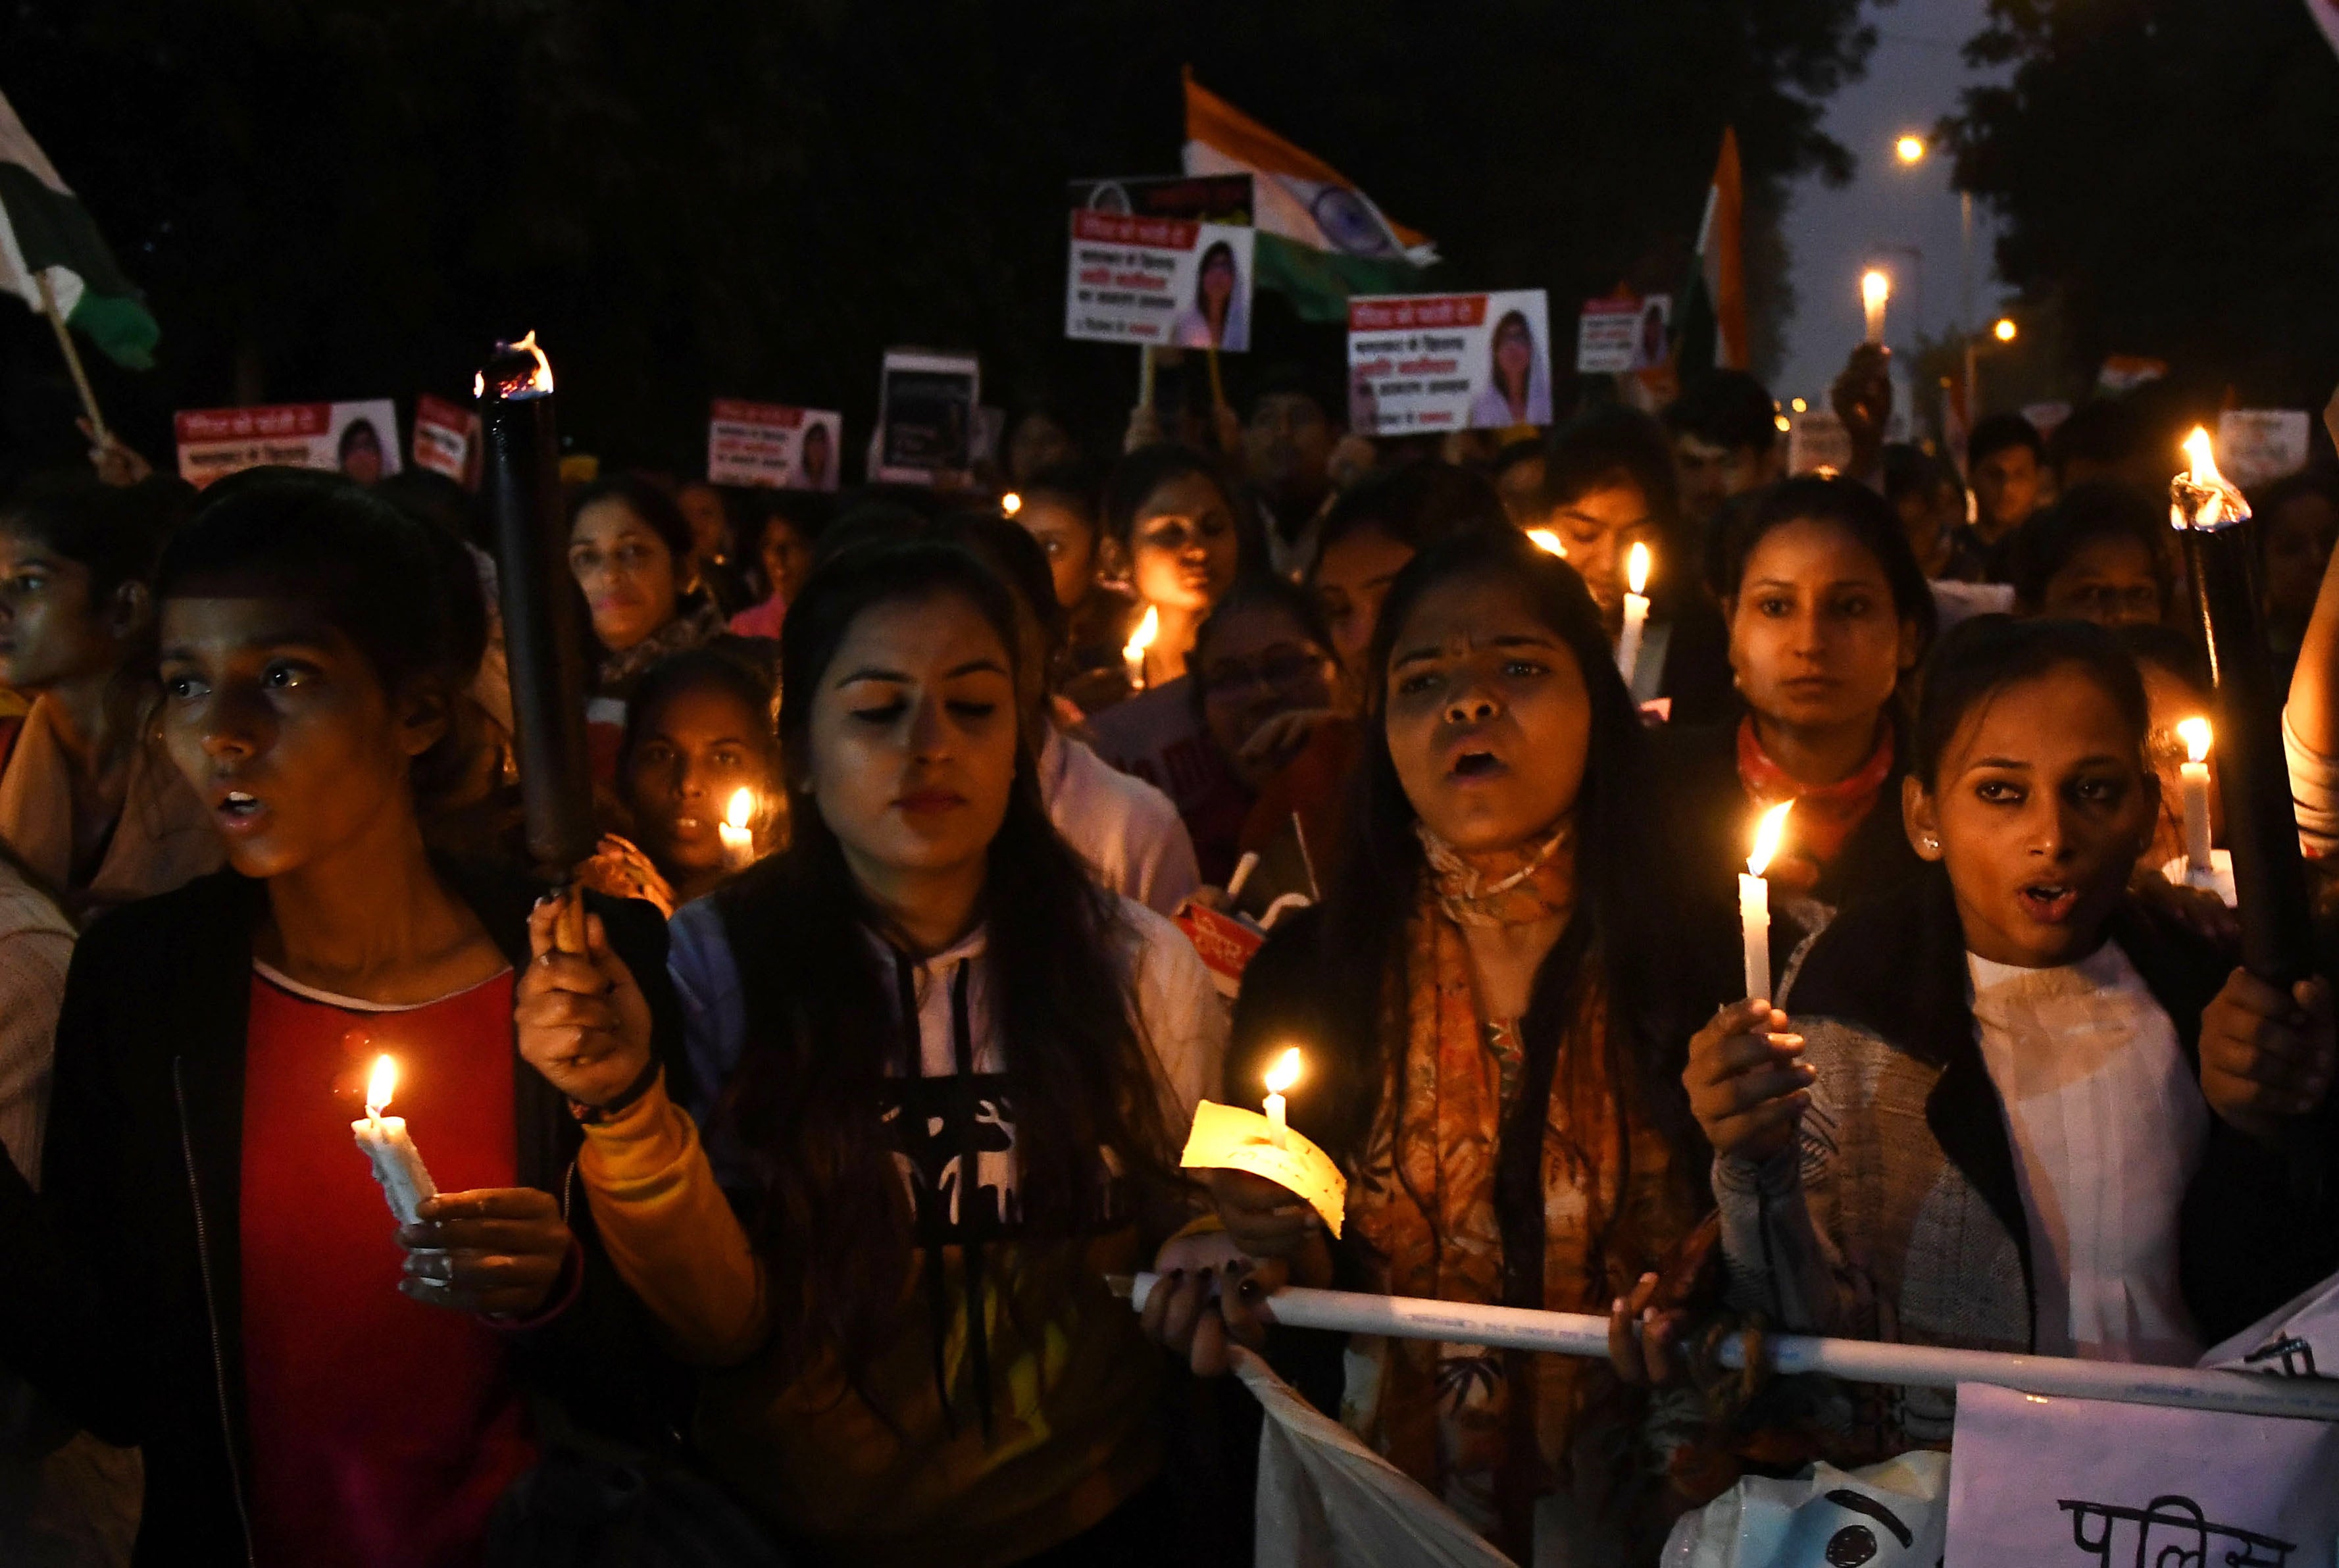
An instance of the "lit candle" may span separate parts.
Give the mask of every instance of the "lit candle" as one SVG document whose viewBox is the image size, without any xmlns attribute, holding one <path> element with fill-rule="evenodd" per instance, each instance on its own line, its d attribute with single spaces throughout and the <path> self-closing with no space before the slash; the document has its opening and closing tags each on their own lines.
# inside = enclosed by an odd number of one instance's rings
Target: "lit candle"
<svg viewBox="0 0 2339 1568">
<path fill-rule="evenodd" d="M 2189 759 L 2181 765 L 2181 784 L 2187 873 L 2203 873 L 2214 871 L 2209 815 L 2209 772 L 2206 760 L 2213 735 L 2207 719 L 2197 716 L 2182 721 L 2176 728 L 2187 747 Z"/>
<path fill-rule="evenodd" d="M 1142 691 L 1147 688 L 1146 667 L 1147 653 L 1159 635 L 1160 618 L 1157 606 L 1149 606 L 1142 618 L 1123 650 L 1125 667 L 1128 682 L 1133 690 Z"/>
<path fill-rule="evenodd" d="M 1287 1106 L 1285 1092 L 1294 1085 L 1301 1075 L 1302 1059 L 1299 1050 L 1295 1046 L 1288 1050 L 1264 1077 L 1268 1091 L 1263 1109 L 1270 1126 L 1270 1140 L 1275 1148 L 1287 1148 Z"/>
<path fill-rule="evenodd" d="M 1024 501 L 1019 492 L 1009 491 L 1001 496 L 1000 506 L 1002 516 L 1011 518 L 1018 517 Z"/>
<path fill-rule="evenodd" d="M 1563 541 L 1555 531 L 1549 528 L 1539 528 L 1525 530 L 1527 537 L 1539 547 L 1554 556 L 1563 558 L 1567 557 L 1567 551 Z"/>
<path fill-rule="evenodd" d="M 1792 805 L 1791 800 L 1771 808 L 1760 816 L 1747 873 L 1739 877 L 1746 994 L 1749 1000 L 1769 1001 L 1771 990 L 1768 891 L 1763 873 L 1776 853 L 1786 818 Z"/>
<path fill-rule="evenodd" d="M 1890 281 L 1882 271 L 1870 270 L 1861 277 L 1861 292 L 1865 316 L 1865 340 L 1868 343 L 1880 345 L 1884 342 L 1886 308 L 1890 293 Z"/>
<path fill-rule="evenodd" d="M 416 1224 L 419 1201 L 436 1195 L 436 1187 L 406 1129 L 404 1118 L 382 1116 L 381 1109 L 390 1100 L 396 1085 L 397 1067 L 394 1059 L 385 1053 L 377 1059 L 370 1074 L 366 1100 L 367 1117 L 351 1124 L 358 1145 L 366 1151 L 392 1214 L 401 1225 Z"/>
<path fill-rule="evenodd" d="M 1636 542 L 1629 552 L 1627 575 L 1628 591 L 1624 598 L 1623 631 L 1615 653 L 1618 668 L 1628 689 L 1633 684 L 1651 604 L 1644 593 L 1650 570 L 1651 557 L 1647 545 Z"/>
<path fill-rule="evenodd" d="M 755 795 L 750 788 L 741 787 L 730 797 L 725 819 L 718 827 L 726 872 L 736 872 L 745 869 L 755 858 L 752 824 L 756 806 Z"/>
</svg>

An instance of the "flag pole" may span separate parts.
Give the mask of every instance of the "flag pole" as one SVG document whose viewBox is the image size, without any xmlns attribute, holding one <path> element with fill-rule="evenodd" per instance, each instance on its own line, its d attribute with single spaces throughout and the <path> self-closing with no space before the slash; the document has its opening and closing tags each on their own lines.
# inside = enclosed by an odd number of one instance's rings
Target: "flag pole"
<svg viewBox="0 0 2339 1568">
<path fill-rule="evenodd" d="M 102 449 L 107 444 L 108 432 L 85 370 L 66 323 L 58 308 L 52 284 L 44 270 L 35 270 L 35 273 L 44 312 L 55 334 L 91 426 L 96 445 Z"/>
</svg>

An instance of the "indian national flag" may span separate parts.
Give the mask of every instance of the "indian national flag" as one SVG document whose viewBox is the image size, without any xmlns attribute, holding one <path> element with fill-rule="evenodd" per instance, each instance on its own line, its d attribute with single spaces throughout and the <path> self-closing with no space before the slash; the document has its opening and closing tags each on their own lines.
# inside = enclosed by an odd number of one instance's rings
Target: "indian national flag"
<svg viewBox="0 0 2339 1568">
<path fill-rule="evenodd" d="M 1184 73 L 1186 130 L 1183 165 L 1188 175 L 1245 173 L 1253 175 L 1257 284 L 1287 293 L 1302 320 L 1345 322 L 1349 294 L 1409 292 L 1418 288 L 1420 271 L 1439 259 L 1428 237 L 1391 220 L 1354 183 L 1331 166 L 1282 138 L 1197 84 L 1189 69 Z"/>
<path fill-rule="evenodd" d="M 18 295 L 36 312 L 45 310 L 39 281 L 45 279 L 60 316 L 83 332 L 114 362 L 132 369 L 150 369 L 160 329 L 112 256 L 91 217 L 26 131 L 5 96 L 0 96 L 0 290 Z"/>
<path fill-rule="evenodd" d="M 1725 129 L 1699 233 L 1695 265 L 1676 317 L 1676 366 L 1684 379 L 1708 369 L 1746 370 L 1749 366 L 1742 255 L 1743 204 L 1742 173 L 1733 128 Z"/>
</svg>

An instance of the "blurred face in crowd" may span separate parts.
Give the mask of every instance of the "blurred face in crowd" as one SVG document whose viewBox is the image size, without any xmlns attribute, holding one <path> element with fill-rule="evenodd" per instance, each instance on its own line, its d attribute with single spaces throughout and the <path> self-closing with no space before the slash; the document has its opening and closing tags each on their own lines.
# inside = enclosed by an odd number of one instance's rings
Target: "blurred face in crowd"
<svg viewBox="0 0 2339 1568">
<path fill-rule="evenodd" d="M 2110 695 L 2089 673 L 2067 665 L 1994 692 L 1973 707 L 1945 751 L 1935 780 L 1908 779 L 1903 806 L 1912 843 L 1920 855 L 1947 864 L 1969 949 L 1985 960 L 2038 969 L 2074 962 L 2093 952 L 2154 829 L 2159 794 Z"/>
<path fill-rule="evenodd" d="M 694 481 L 684 485 L 676 494 L 676 503 L 691 527 L 695 552 L 700 559 L 714 559 L 725 554 L 728 547 L 728 517 L 721 492 L 710 483 Z"/>
<path fill-rule="evenodd" d="M 0 525 L 0 685 L 28 694 L 109 675 L 129 656 L 150 614 L 144 587 L 125 585 L 107 604 L 94 603 L 90 570 L 25 535 Z"/>
<path fill-rule="evenodd" d="M 568 555 L 570 567 L 587 598 L 595 634 L 606 648 L 617 653 L 638 644 L 676 616 L 684 573 L 663 538 L 622 498 L 608 495 L 580 508 L 572 526 Z"/>
<path fill-rule="evenodd" d="M 2309 492 L 2294 495 L 2280 506 L 2260 515 L 2261 535 L 2265 553 L 2267 608 L 2271 616 L 2301 624 L 2312 611 L 2321 581 L 2339 536 L 2339 512 L 2327 497 Z"/>
<path fill-rule="evenodd" d="M 1655 530 L 1643 487 L 1621 471 L 1553 509 L 1549 525 L 1562 539 L 1569 563 L 1578 570 L 1604 614 L 1613 620 L 1621 614 L 1627 556 L 1632 543 L 1651 541 Z"/>
<path fill-rule="evenodd" d="M 1692 523 L 1708 524 L 1727 500 L 1762 486 L 1777 477 L 1776 453 L 1751 446 L 1720 447 L 1694 434 L 1683 431 L 1673 436 L 1672 444 L 1683 514 Z"/>
<path fill-rule="evenodd" d="M 1132 584 L 1144 602 L 1192 614 L 1199 614 L 1222 597 L 1234 579 L 1239 555 L 1234 517 L 1218 486 L 1200 474 L 1189 472 L 1159 485 L 1137 508 L 1130 533 Z"/>
<path fill-rule="evenodd" d="M 799 465 L 805 485 L 816 489 L 832 488 L 829 483 L 833 456 L 832 439 L 826 423 L 814 423 L 806 429 L 799 450 Z"/>
<path fill-rule="evenodd" d="M 761 562 L 773 593 L 785 604 L 794 600 L 811 567 L 814 551 L 812 543 L 790 519 L 775 515 L 765 521 L 760 546 Z"/>
<path fill-rule="evenodd" d="M 1213 620 L 1205 660 L 1196 672 L 1203 690 L 1205 724 L 1215 745 L 1245 784 L 1255 791 L 1297 751 L 1297 744 L 1270 752 L 1252 752 L 1248 746 L 1268 721 L 1285 713 L 1324 710 L 1331 706 L 1335 667 L 1332 658 L 1292 616 L 1272 605 L 1254 605 Z"/>
<path fill-rule="evenodd" d="M 1875 725 L 1900 677 L 1916 660 L 1920 629 L 1900 618 L 1882 565 L 1844 528 L 1818 519 L 1799 519 L 1768 530 L 1749 553 L 1738 591 L 1725 605 L 1730 625 L 1730 657 L 1739 690 L 1760 718 L 1789 729 L 1813 732 Z"/>
<path fill-rule="evenodd" d="M 1344 671 L 1362 673 L 1367 654 L 1377 624 L 1380 607 L 1396 577 L 1416 553 L 1411 547 L 1378 528 L 1359 528 L 1324 547 L 1314 567 L 1313 586 L 1333 640 L 1333 648 Z"/>
<path fill-rule="evenodd" d="M 2017 444 L 1995 450 L 1972 465 L 1969 476 L 1976 498 L 1979 526 L 1987 537 L 1993 539 L 2023 523 L 2040 504 L 2044 476 L 2036 454 L 2026 445 Z"/>
<path fill-rule="evenodd" d="M 1009 438 L 1007 454 L 1009 473 L 1015 483 L 1022 484 L 1047 468 L 1077 459 L 1077 449 L 1070 433 L 1049 414 L 1034 409 L 1019 419 Z"/>
<path fill-rule="evenodd" d="M 1542 525 L 1545 510 L 1543 498 L 1546 465 L 1540 454 L 1517 459 L 1501 471 L 1495 479 L 1495 487 L 1507 516 L 1515 526 L 1525 528 Z"/>
<path fill-rule="evenodd" d="M 2039 612 L 2048 617 L 2087 620 L 2109 626 L 2158 623 L 2162 618 L 2162 595 L 2150 548 L 2137 538 L 2107 536 L 2087 540 L 2044 586 Z"/>
<path fill-rule="evenodd" d="M 1010 652 L 978 608 L 954 593 L 872 606 L 856 616 L 818 681 L 810 724 L 809 793 L 824 822 L 838 837 L 857 881 L 880 892 L 913 879 L 970 871 L 981 864 L 1005 816 L 1016 765 L 1018 721 Z"/>
<path fill-rule="evenodd" d="M 1275 392 L 1259 398 L 1243 431 L 1248 475 L 1279 512 L 1317 505 L 1327 488 L 1329 461 L 1338 432 L 1313 396 L 1296 392 Z"/>
<path fill-rule="evenodd" d="M 1396 635 L 1386 678 L 1385 735 L 1401 785 L 1422 823 L 1461 852 L 1482 853 L 1525 845 L 1541 838 L 1574 809 L 1585 771 L 1593 709 L 1583 671 L 1566 645 L 1536 617 L 1524 592 L 1504 581 L 1462 578 L 1441 585 L 1422 596 Z"/>
<path fill-rule="evenodd" d="M 2195 689 L 2186 678 L 2147 657 L 2137 660 L 2147 693 L 2150 717 L 2147 754 L 2161 793 L 2152 844 L 2144 856 L 2146 865 L 2158 868 L 2185 853 L 2181 770 L 2190 753 L 2176 726 L 2186 719 L 2209 716 L 2210 695 Z M 2214 835 L 2222 825 L 2221 804 L 2214 766 L 2210 781 L 2210 815 Z"/>
<path fill-rule="evenodd" d="M 1948 567 L 1958 526 L 1964 521 L 1964 494 L 1959 487 L 1944 484 L 1905 491 L 1892 503 L 1903 533 L 1927 577 L 1938 577 Z"/>
<path fill-rule="evenodd" d="M 769 770 L 768 721 L 729 690 L 711 685 L 674 690 L 642 722 L 642 735 L 627 761 L 622 785 L 635 821 L 635 839 L 669 881 L 680 884 L 724 870 L 724 851 L 718 828 L 737 789 L 755 790 L 758 805 L 752 820 L 762 821 L 765 804 L 779 784 Z"/>
<path fill-rule="evenodd" d="M 1057 498 L 1044 495 L 1028 495 L 1014 519 L 1039 543 L 1048 558 L 1057 603 L 1067 610 L 1078 605 L 1096 581 L 1096 532 L 1077 510 Z"/>
<path fill-rule="evenodd" d="M 381 478 L 385 466 L 380 438 L 370 426 L 360 425 L 350 429 L 340 460 L 342 472 L 361 485 L 372 485 Z"/>
<path fill-rule="evenodd" d="M 257 879 L 286 874 L 347 854 L 370 853 L 383 824 L 410 827 L 410 764 L 444 733 L 448 715 L 443 699 L 387 693 L 367 656 L 309 598 L 260 588 L 196 583 L 161 606 L 160 674 L 163 688 L 163 735 L 171 758 L 209 810 L 236 871 Z"/>
</svg>

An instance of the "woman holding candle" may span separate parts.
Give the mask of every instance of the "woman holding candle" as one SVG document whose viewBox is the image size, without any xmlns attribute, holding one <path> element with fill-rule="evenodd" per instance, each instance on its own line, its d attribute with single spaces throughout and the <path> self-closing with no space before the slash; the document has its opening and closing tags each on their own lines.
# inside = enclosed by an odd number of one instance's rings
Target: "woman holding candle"
<svg viewBox="0 0 2339 1568">
<path fill-rule="evenodd" d="M 67 981 L 39 1192 L 11 1165 L 0 1165 L 0 1223 L 16 1280 L 0 1297 L 0 1345 L 62 1413 L 144 1454 L 146 1547 L 184 1561 L 476 1563 L 497 1495 L 536 1457 L 526 1391 L 581 1395 L 577 1416 L 646 1427 L 655 1353 L 613 1328 L 630 1309 L 580 1214 L 573 1229 L 554 1194 L 579 1133 L 560 1098 L 516 1069 L 508 1010 L 514 963 L 524 963 L 528 885 L 437 863 L 424 851 L 416 799 L 437 780 L 449 705 L 469 678 L 485 633 L 476 574 L 455 543 L 338 477 L 264 468 L 221 481 L 168 549 L 158 573 L 165 744 L 180 772 L 210 807 L 233 869 L 111 914 L 82 938 Z M 396 1104 L 444 1191 L 401 1231 L 351 1137 L 375 1055 L 389 1048 L 405 1070 Z M 611 906 L 592 937 L 655 965 L 663 942 L 647 910 Z"/>
<path fill-rule="evenodd" d="M 1169 1277 L 1147 1305 L 1148 1326 L 1207 1371 L 1222 1366 L 1226 1336 L 1250 1333 L 1249 1287 L 1285 1278 L 1442 1299 L 1568 1310 L 1643 1307 L 1621 1301 L 1689 1230 L 1698 1208 L 1695 1142 L 1663 1043 L 1686 1035 L 1678 998 L 1734 991 L 1735 979 L 1670 973 L 1666 954 L 1692 951 L 1719 965 L 1735 957 L 1729 930 L 1684 931 L 1643 804 L 1639 727 L 1594 603 L 1569 566 L 1509 531 L 1463 536 L 1427 549 L 1403 571 L 1387 600 L 1371 658 L 1363 774 L 1334 883 L 1324 906 L 1280 924 L 1245 977 L 1224 1099 L 1258 1104 L 1267 1068 L 1297 1043 L 1308 1070 L 1288 1095 L 1289 1122 L 1349 1172 L 1346 1235 L 1337 1247 L 1289 1191 L 1241 1173 L 1210 1173 L 1226 1236 L 1181 1238 L 1156 1264 Z M 1348 1425 L 1523 1562 L 1535 1514 L 1554 1491 L 1661 1538 L 1653 1497 L 1635 1491 L 1628 1453 L 1642 1411 L 1602 1365 L 1426 1344 L 1354 1343 L 1374 1375 L 1349 1380 Z"/>
<path fill-rule="evenodd" d="M 1773 487 L 1732 515 L 1716 550 L 1733 677 L 1749 711 L 1729 726 L 1669 726 L 1656 737 L 1656 777 L 1664 792 L 1670 838 L 1686 847 L 1700 896 L 1724 899 L 1743 861 L 1757 813 L 1792 801 L 1781 853 L 1766 870 L 1773 910 L 1782 916 L 1772 948 L 1781 961 L 1847 900 L 1896 884 L 1920 868 L 1900 827 L 1896 805 L 1907 753 L 1901 688 L 1929 644 L 1934 626 L 1934 599 L 1892 512 L 1875 493 L 1846 480 L 1804 477 Z"/>
<path fill-rule="evenodd" d="M 1686 1085 L 1716 1155 L 1713 1175 L 1734 1303 L 1789 1329 L 2180 1366 L 2339 1265 L 2329 1171 L 2295 1189 L 2281 1148 L 2297 1123 L 2319 1164 L 2331 1161 L 2332 1010 L 2324 980 L 2285 991 L 2243 972 L 2127 892 L 2131 867 L 2151 838 L 2158 788 L 2144 760 L 2147 707 L 2132 664 L 2108 632 L 2089 625 L 1984 616 L 1955 628 L 1929 663 L 1901 804 L 1906 830 L 1927 871 L 1830 927 L 1813 945 L 1786 998 L 1795 1025 L 1762 998 L 1724 1008 L 1693 1042 Z M 1911 1388 L 1891 1415 L 1870 1407 L 1864 1438 L 1921 1443 L 1948 1437 L 1951 1395 Z"/>
<path fill-rule="evenodd" d="M 706 894 L 739 869 L 722 833 L 730 805 L 741 789 L 750 793 L 747 830 L 769 843 L 785 840 L 784 790 L 773 716 L 776 696 L 763 672 L 719 648 L 678 653 L 652 668 L 636 690 L 617 764 L 618 794 L 628 814 L 631 837 L 607 833 L 585 873 L 587 883 L 615 897 L 644 898 L 669 916 L 681 904 Z"/>
<path fill-rule="evenodd" d="M 590 1127 L 579 1173 L 612 1252 L 686 1357 L 706 1367 L 696 1435 L 708 1462 L 764 1516 L 835 1559 L 863 1563 L 1167 1561 L 1179 1533 L 1158 1490 L 1160 1365 L 1102 1282 L 1183 1218 L 1170 1140 L 1217 1074 L 1224 1025 L 1200 960 L 1166 919 L 1100 892 L 1047 819 L 1017 696 L 1021 639 L 1010 594 L 972 553 L 937 541 L 875 541 L 844 547 L 818 567 L 787 619 L 783 724 L 795 833 L 786 852 L 676 919 L 674 962 L 702 1092 L 686 1116 L 658 1080 L 633 1094 L 651 1055 L 631 968 L 603 952 L 587 961 L 548 953 L 548 917 L 518 1003 L 523 1051 L 579 1104 L 608 1108 Z"/>
</svg>

